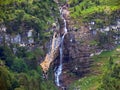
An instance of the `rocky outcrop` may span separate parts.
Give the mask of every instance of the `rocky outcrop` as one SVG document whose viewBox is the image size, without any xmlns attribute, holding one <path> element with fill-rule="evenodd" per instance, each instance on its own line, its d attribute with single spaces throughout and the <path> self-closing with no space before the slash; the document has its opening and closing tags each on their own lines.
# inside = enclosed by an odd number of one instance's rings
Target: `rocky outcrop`
<svg viewBox="0 0 120 90">
<path fill-rule="evenodd" d="M 56 60 L 55 59 L 58 55 L 58 50 L 61 42 L 60 39 L 63 38 L 61 37 L 66 35 L 66 33 L 64 29 L 66 27 L 65 23 L 66 23 L 63 18 L 65 18 L 69 15 L 69 11 L 68 11 L 66 6 L 62 6 L 64 7 L 60 7 L 60 9 L 61 19 L 58 19 L 58 21 L 60 25 L 59 30 L 56 30 L 55 27 L 56 29 L 56 25 L 57 24 L 53 23 L 53 28 L 55 29 L 55 30 L 52 41 L 52 46 L 50 51 L 46 56 L 42 63 L 40 64 L 42 68 L 45 73 L 47 72 L 50 66 L 50 64 L 54 61 L 52 60 Z M 58 1 L 56 0 L 55 0 L 56 2 Z"/>
<path fill-rule="evenodd" d="M 92 37 L 89 29 L 87 25 L 83 25 L 78 28 L 74 27 L 73 24 L 68 16 L 69 16 L 69 12 L 66 10 L 68 10 L 66 6 L 63 6 L 63 14 L 66 20 L 67 20 L 67 24 L 68 32 L 65 36 L 63 48 L 63 71 L 61 76 L 60 77 L 60 83 L 61 81 L 63 85 L 61 86 L 66 86 L 70 84 L 72 82 L 78 78 L 82 77 L 90 71 L 89 69 L 91 62 L 90 58 L 89 58 L 91 53 L 94 48 L 89 46 L 89 44 L 92 39 Z M 55 32 L 52 40 L 52 44 L 50 52 L 48 53 L 42 63 L 40 64 L 42 68 L 45 73 L 47 72 L 50 66 L 50 64 L 54 65 L 54 70 L 59 66 L 60 60 L 59 53 L 58 49 L 60 44 L 59 40 L 60 38 L 63 34 L 64 24 L 61 19 L 61 21 L 59 21 L 60 25 L 59 33 L 57 32 Z"/>
<path fill-rule="evenodd" d="M 94 52 L 94 48 L 96 48 L 89 45 L 90 42 L 93 38 L 89 29 L 88 25 L 82 24 L 84 25 L 79 26 L 79 28 L 76 27 L 72 24 L 75 24 L 73 20 L 72 22 L 69 17 L 69 15 L 68 8 L 65 6 L 63 6 L 63 13 L 64 17 L 67 21 L 67 24 L 68 32 L 65 36 L 63 46 L 63 71 L 61 76 L 60 77 L 60 82 L 63 84 L 60 86 L 66 86 L 68 85 L 75 80 L 81 77 L 86 75 L 86 74 L 90 72 L 90 66 L 92 62 L 90 58 L 91 53 Z M 51 50 L 50 51 L 46 56 L 43 62 L 40 64 L 42 68 L 45 73 L 47 72 L 49 68 L 51 63 L 54 67 L 54 70 L 56 70 L 59 65 L 60 57 L 58 51 L 58 50 L 60 43 L 57 43 L 58 46 L 57 47 L 55 43 L 57 39 L 57 41 L 59 41 L 59 37 L 62 36 L 64 32 L 63 33 L 64 24 L 63 22 L 59 22 L 60 24 L 60 28 L 59 32 L 60 36 L 57 34 L 59 33 L 54 33 L 52 44 Z M 53 61 L 54 59 L 54 63 Z"/>
<path fill-rule="evenodd" d="M 71 20 L 68 14 L 69 14 L 67 7 L 63 6 L 65 9 L 63 11 L 65 19 L 66 17 L 67 23 L 68 32 L 67 35 L 66 35 L 64 40 L 63 57 L 63 70 L 62 70 L 63 72 L 60 78 L 60 82 L 62 83 L 62 86 L 66 86 L 68 85 L 75 80 L 81 77 L 86 75 L 86 74 L 90 72 L 90 66 L 92 62 L 90 58 L 90 54 L 93 52 L 95 47 L 90 46 L 89 44 L 93 38 L 88 26 L 88 25 L 83 24 L 83 25 L 78 28 L 74 26 L 75 24 L 75 22 Z M 59 55 L 54 62 L 54 65 L 55 67 L 59 65 Z"/>
<path fill-rule="evenodd" d="M 53 62 L 53 61 L 58 55 L 58 51 L 60 44 L 60 35 L 55 32 L 54 33 L 52 41 L 52 44 L 50 52 L 48 53 L 42 63 L 40 64 L 42 68 L 45 73 L 47 72 L 50 66 L 51 62 Z"/>
<path fill-rule="evenodd" d="M 62 82 L 64 86 L 67 86 L 72 82 L 77 79 L 85 76 L 91 73 L 91 69 L 90 68 L 93 62 L 93 59 L 92 61 L 91 56 L 95 55 L 99 55 L 104 49 L 110 50 L 114 48 L 114 45 L 112 44 L 107 43 L 105 48 L 105 44 L 101 50 L 101 47 L 96 44 L 97 45 L 91 45 L 91 42 L 96 40 L 96 39 L 100 38 L 99 33 L 98 34 L 99 30 L 97 33 L 97 28 L 95 34 L 92 32 L 91 31 L 90 26 L 89 28 L 89 24 L 81 24 L 81 26 L 77 27 L 75 27 L 79 24 L 78 23 L 77 21 L 74 21 L 69 18 L 68 17 L 67 24 L 68 22 L 68 27 L 69 31 L 65 38 L 64 45 L 64 50 L 63 67 L 63 71 L 61 79 L 61 83 Z M 119 24 L 119 22 L 118 21 L 117 28 Z M 108 30 L 106 31 L 108 32 L 110 30 L 112 30 L 110 29 Z M 99 40 L 98 41 L 99 43 Z"/>
<path fill-rule="evenodd" d="M 88 28 L 85 26 L 81 26 L 81 28 L 76 31 L 77 30 L 71 30 L 70 32 L 70 29 L 68 33 L 65 37 L 64 44 L 63 56 L 64 54 L 63 59 L 63 72 L 61 76 L 61 81 L 63 85 L 63 86 L 67 86 L 68 85 L 72 82 L 78 78 L 79 78 L 85 75 L 89 72 L 90 72 L 90 67 L 92 60 L 91 62 L 90 55 L 93 51 L 95 47 L 90 47 L 89 44 L 90 40 L 92 40 L 92 38 L 91 33 L 90 33 Z M 58 62 L 57 62 L 59 58 L 58 57 L 55 61 L 55 66 L 57 66 Z"/>
<path fill-rule="evenodd" d="M 8 45 L 9 46 L 13 44 L 16 44 L 21 47 L 26 47 L 24 46 L 28 47 L 31 46 L 35 44 L 34 39 L 33 32 L 35 31 L 31 28 L 30 28 L 21 33 L 10 33 L 7 31 L 7 27 L 5 25 L 1 25 L 0 28 L 0 44 L 3 44 L 4 43 Z"/>
</svg>

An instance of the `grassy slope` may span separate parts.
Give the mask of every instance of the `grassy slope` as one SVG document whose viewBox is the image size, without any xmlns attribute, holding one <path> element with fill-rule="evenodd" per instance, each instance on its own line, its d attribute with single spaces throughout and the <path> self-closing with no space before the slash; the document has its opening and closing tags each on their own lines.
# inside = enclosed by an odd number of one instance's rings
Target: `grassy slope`
<svg viewBox="0 0 120 90">
<path fill-rule="evenodd" d="M 120 4 L 116 4 L 116 2 L 120 3 L 120 1 L 118 0 L 74 0 L 76 1 L 72 0 L 69 0 L 70 9 L 69 9 L 71 13 L 70 14 L 71 18 L 73 21 L 77 21 L 79 22 L 78 25 L 82 22 L 89 22 L 94 21 L 96 23 L 96 27 L 101 27 L 106 26 L 110 24 L 113 24 L 115 18 L 120 17 L 117 13 L 114 12 L 118 12 L 120 9 Z"/>
<path fill-rule="evenodd" d="M 107 14 L 109 14 L 114 11 L 120 8 L 118 4 L 117 6 L 114 2 L 112 4 L 111 2 L 113 1 L 103 0 L 84 0 L 79 3 L 79 0 L 75 0 L 74 2 L 74 0 L 70 0 L 69 3 L 72 7 L 70 9 L 71 13 L 71 17 L 75 18 L 84 17 L 90 17 L 88 16 L 95 13 L 99 13 L 103 12 Z"/>
<path fill-rule="evenodd" d="M 93 21 L 98 22 L 98 24 L 99 26 L 101 22 L 104 26 L 105 25 L 104 22 L 108 22 L 104 20 L 106 19 L 104 18 L 114 15 L 115 11 L 120 10 L 120 3 L 119 5 L 120 1 L 118 0 L 80 0 L 82 1 L 78 0 L 69 0 L 71 16 L 75 21 L 77 20 L 86 21 L 88 22 L 92 20 Z M 94 61 L 94 62 L 91 67 L 91 74 L 87 75 L 86 77 L 82 78 L 77 81 L 76 81 L 70 85 L 70 90 L 75 90 L 73 89 L 77 88 L 81 90 L 95 90 L 100 86 L 102 78 L 104 74 L 107 70 L 107 66 L 111 55 L 113 58 L 114 63 L 117 62 L 119 62 L 119 56 L 120 52 L 116 51 L 116 49 L 112 51 L 105 51 L 100 54 L 100 55 L 92 57 Z M 108 21 L 109 23 L 110 19 L 108 19 Z M 120 47 L 116 48 L 119 49 Z"/>
<path fill-rule="evenodd" d="M 120 55 L 120 51 L 116 51 L 120 49 L 120 47 L 117 47 L 115 50 L 111 51 L 105 51 L 100 54 L 101 55 L 95 56 L 93 58 L 94 62 L 91 68 L 91 74 L 89 74 L 89 75 L 85 77 L 80 79 L 72 84 L 71 83 L 70 90 L 73 90 L 76 86 L 76 88 L 80 88 L 80 90 L 97 90 L 97 89 L 100 85 L 100 83 L 102 79 L 103 74 L 105 73 L 107 69 L 108 63 L 110 56 L 114 57 L 113 58 L 114 63 L 118 63 L 119 61 Z"/>
</svg>

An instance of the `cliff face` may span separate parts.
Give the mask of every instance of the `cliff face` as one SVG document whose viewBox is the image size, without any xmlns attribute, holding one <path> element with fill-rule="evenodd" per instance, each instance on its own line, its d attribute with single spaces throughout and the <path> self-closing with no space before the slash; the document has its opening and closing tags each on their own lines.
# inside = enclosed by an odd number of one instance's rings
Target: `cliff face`
<svg viewBox="0 0 120 90">
<path fill-rule="evenodd" d="M 73 30 L 73 29 L 70 31 L 68 33 L 65 38 L 64 45 L 64 50 L 63 65 L 63 73 L 61 77 L 61 81 L 63 82 L 63 85 L 67 85 L 71 83 L 71 82 L 75 80 L 79 77 L 81 77 L 85 75 L 90 72 L 89 68 L 91 63 L 90 56 L 90 55 L 93 51 L 95 47 L 90 47 L 88 43 L 92 40 L 92 37 L 90 33 L 88 28 L 84 26 L 81 27 L 81 28 L 77 30 Z"/>
<path fill-rule="evenodd" d="M 47 72 L 50 66 L 51 62 L 53 62 L 56 57 L 58 56 L 58 52 L 60 44 L 60 35 L 57 35 L 57 33 L 55 31 L 52 39 L 52 44 L 50 52 L 48 53 L 42 63 L 40 64 L 42 68 L 45 73 Z"/>
<path fill-rule="evenodd" d="M 75 80 L 79 78 L 81 78 L 88 75 L 88 74 L 92 73 L 91 68 L 91 67 L 93 63 L 93 59 L 91 57 L 95 55 L 99 55 L 103 50 L 111 50 L 115 48 L 118 44 L 119 38 L 115 39 L 115 37 L 119 37 L 118 33 L 117 35 L 120 26 L 118 20 L 114 21 L 117 22 L 118 22 L 118 25 L 117 23 L 114 28 L 115 29 L 109 28 L 107 32 L 106 29 L 107 28 L 106 26 L 104 30 L 103 28 L 101 33 L 100 28 L 99 31 L 97 27 L 95 30 L 97 32 L 93 32 L 90 27 L 90 25 L 85 25 L 85 24 L 79 28 L 77 28 L 73 27 L 73 22 L 69 20 L 68 21 L 68 33 L 65 38 L 64 45 L 64 49 L 63 66 L 63 72 L 61 78 L 61 82 L 66 86 L 68 85 Z M 106 36 L 101 36 L 101 34 L 106 34 Z M 108 42 L 105 42 L 107 38 L 108 38 Z M 113 26 L 111 25 L 107 26 L 109 27 Z M 101 38 L 103 38 L 104 41 L 103 42 Z M 115 30 L 116 34 L 114 32 Z"/>
<path fill-rule="evenodd" d="M 92 72 L 91 69 L 91 67 L 93 63 L 91 56 L 98 55 L 104 50 L 110 50 L 112 49 L 117 45 L 115 44 L 116 40 L 112 37 L 116 37 L 117 34 L 114 33 L 114 30 L 116 33 L 117 29 L 119 32 L 119 27 L 120 27 L 119 23 L 119 19 L 116 20 L 117 24 L 116 25 L 112 25 L 104 26 L 104 28 L 97 28 L 95 22 L 83 23 L 79 25 L 78 26 L 79 22 L 71 19 L 69 16 L 70 11 L 69 13 L 67 6 L 63 6 L 64 10 L 63 9 L 64 16 L 67 21 L 67 26 L 68 32 L 65 37 L 63 45 L 63 66 L 62 75 L 60 75 L 60 81 L 62 84 L 62 86 L 67 86 L 72 82 L 77 79 L 86 76 Z M 62 35 L 63 35 L 63 26 L 64 28 L 63 22 L 59 22 L 60 24 L 60 29 L 55 36 L 53 36 L 52 49 L 51 50 L 49 54 L 47 54 L 44 60 L 41 64 L 42 68 L 43 68 L 44 72 L 47 72 L 51 64 L 54 72 L 59 65 L 60 56 L 58 48 L 59 48 L 59 44 L 58 43 L 55 50 L 55 47 L 53 45 L 55 45 L 54 41 L 57 41 L 53 38 L 58 39 L 58 37 L 55 37 L 58 33 Z M 111 41 L 112 39 L 112 43 Z"/>
<path fill-rule="evenodd" d="M 110 5 L 104 5 L 108 0 L 105 1 L 101 0 L 91 0 L 93 1 L 85 0 L 70 0 L 70 2 L 74 4 L 62 4 L 69 0 L 12 0 L 5 0 L 0 3 L 0 11 L 1 9 L 0 16 L 0 57 L 1 67 L 4 66 L 4 62 L 6 63 L 5 66 L 10 69 L 11 73 L 14 72 L 14 76 L 16 81 L 12 80 L 11 89 L 16 82 L 16 86 L 13 88 L 21 89 L 23 85 L 22 90 L 27 88 L 31 89 L 42 90 L 58 90 L 53 88 L 52 83 L 53 77 L 56 78 L 53 74 L 55 73 L 57 77 L 57 82 L 59 81 L 60 85 L 55 84 L 63 88 L 68 87 L 71 82 L 94 72 L 96 75 L 96 71 L 91 71 L 91 67 L 94 61 L 91 57 L 95 55 L 99 55 L 103 50 L 112 50 L 116 46 L 120 44 L 120 13 L 119 6 Z M 41 65 L 44 72 L 50 74 L 48 76 L 48 80 L 46 83 L 44 79 L 43 81 L 42 73 L 41 69 L 36 66 Z M 58 29 L 60 30 L 55 29 L 59 21 Z M 50 49 L 46 55 L 47 56 L 43 55 L 47 52 L 47 49 Z M 62 8 L 63 10 L 59 12 L 58 8 Z M 99 62 L 97 66 L 104 65 Z M 63 67 L 59 71 L 59 66 Z M 62 18 L 59 17 L 62 12 Z M 51 46 L 49 40 L 51 40 Z M 9 81 L 7 85 L 9 87 Z M 117 49 L 118 53 L 120 50 Z M 53 32 L 52 40 L 51 38 Z M 30 73 L 28 76 L 28 71 Z M 70 9 L 68 9 L 69 7 L 70 5 Z M 61 41 L 63 42 L 61 45 Z M 17 74 L 16 76 L 16 72 L 18 72 Z M 60 5 L 61 7 L 57 6 Z M 61 50 L 60 52 L 59 47 Z M 119 53 L 117 55 L 119 56 Z M 50 83 L 49 81 L 50 77 Z"/>
<path fill-rule="evenodd" d="M 70 21 L 69 12 L 66 6 L 63 6 L 64 10 L 63 9 L 64 16 L 67 21 L 67 26 L 68 32 L 65 37 L 63 45 L 63 68 L 62 72 L 63 71 L 61 76 L 60 77 L 60 81 L 62 84 L 62 86 L 66 86 L 68 85 L 75 80 L 85 75 L 90 72 L 90 68 L 89 68 L 91 64 L 92 60 L 91 62 L 90 55 L 92 53 L 96 51 L 93 49 L 97 48 L 94 46 L 90 46 L 90 43 L 93 39 L 93 37 L 89 29 L 88 25 L 83 25 L 79 27 L 81 28 L 78 28 L 74 27 L 74 23 L 71 19 Z M 52 65 L 53 65 L 56 70 L 57 65 L 58 66 L 59 66 L 59 62 L 60 58 L 59 54 L 54 59 L 55 59 Z M 62 27 L 63 27 L 62 23 L 61 26 Z M 47 61 L 46 59 L 45 61 Z"/>
<path fill-rule="evenodd" d="M 115 19 L 117 20 L 113 21 L 117 23 L 114 25 L 109 24 L 108 26 L 104 26 L 104 28 L 97 28 L 95 22 L 85 23 L 80 24 L 79 27 L 75 27 L 79 24 L 79 22 L 72 20 L 69 16 L 68 11 L 65 10 L 64 13 L 66 14 L 64 14 L 67 21 L 67 25 L 68 31 L 67 35 L 65 37 L 64 42 L 63 59 L 63 70 L 62 74 L 60 78 L 61 83 L 62 81 L 63 86 L 67 86 L 68 85 L 75 80 L 79 78 L 81 78 L 91 73 L 92 73 L 91 68 L 93 61 L 91 57 L 95 55 L 99 55 L 103 50 L 110 50 L 114 49 L 117 44 L 115 43 L 116 41 L 116 39 L 113 37 L 117 37 L 118 35 L 120 25 L 119 24 L 119 19 Z M 59 55 L 54 62 L 54 67 L 58 66 L 59 64 Z M 116 31 L 116 35 L 115 33 Z M 118 41 L 118 38 L 117 40 Z"/>
</svg>

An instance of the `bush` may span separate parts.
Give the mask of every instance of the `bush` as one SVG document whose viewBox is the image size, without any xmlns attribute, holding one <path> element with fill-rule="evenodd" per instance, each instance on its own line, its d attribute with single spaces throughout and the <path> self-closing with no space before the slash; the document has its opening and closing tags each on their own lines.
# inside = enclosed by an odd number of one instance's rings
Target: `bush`
<svg viewBox="0 0 120 90">
<path fill-rule="evenodd" d="M 14 72 L 18 72 L 18 73 L 22 72 L 26 72 L 27 70 L 27 66 L 23 60 L 24 59 L 19 58 L 15 58 L 13 61 L 13 66 L 12 64 L 11 68 Z"/>
<path fill-rule="evenodd" d="M 111 57 L 109 62 L 111 63 L 108 63 L 112 66 L 110 67 L 114 67 L 111 69 L 110 70 L 108 66 L 108 69 L 103 76 L 101 84 L 99 88 L 97 89 L 100 90 L 119 90 L 120 88 L 120 65 L 116 64 L 113 65 L 114 64 L 110 61 L 112 60 Z"/>
</svg>

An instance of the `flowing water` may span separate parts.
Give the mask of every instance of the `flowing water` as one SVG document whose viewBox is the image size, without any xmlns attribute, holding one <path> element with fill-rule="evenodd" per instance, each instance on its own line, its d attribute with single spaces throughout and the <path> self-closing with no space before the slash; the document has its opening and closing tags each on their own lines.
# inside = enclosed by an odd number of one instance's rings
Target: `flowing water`
<svg viewBox="0 0 120 90">
<path fill-rule="evenodd" d="M 62 67 L 63 53 L 63 44 L 64 38 L 67 33 L 66 20 L 64 17 L 63 12 L 62 14 L 63 8 L 60 8 L 60 11 L 61 17 L 64 21 L 64 33 L 62 37 L 61 38 L 60 46 L 59 50 L 60 52 L 60 63 L 56 71 L 55 72 L 55 82 L 57 86 L 61 86 L 60 81 L 60 76 L 62 73 Z"/>
</svg>

